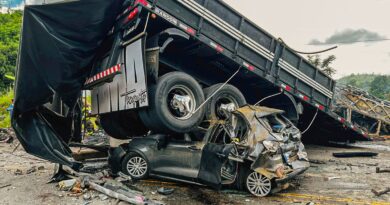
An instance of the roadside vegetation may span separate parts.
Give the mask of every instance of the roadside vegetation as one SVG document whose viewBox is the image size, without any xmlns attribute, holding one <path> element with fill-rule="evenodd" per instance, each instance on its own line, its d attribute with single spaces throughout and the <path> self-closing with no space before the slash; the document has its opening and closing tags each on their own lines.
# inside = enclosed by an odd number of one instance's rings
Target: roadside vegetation
<svg viewBox="0 0 390 205">
<path fill-rule="evenodd" d="M 12 89 L 14 80 L 14 75 L 16 66 L 16 62 L 19 44 L 20 33 L 22 17 L 22 11 L 16 11 L 16 12 L 5 14 L 0 14 L 0 128 L 10 127 L 10 114 L 7 110 L 11 103 L 13 98 L 13 93 Z"/>
<path fill-rule="evenodd" d="M 366 74 L 353 74 L 346 76 L 338 80 L 338 83 L 346 85 L 350 85 L 354 87 L 360 88 L 381 99 L 387 100 L 390 101 L 390 75 L 386 75 Z"/>
<path fill-rule="evenodd" d="M 10 114 L 8 110 L 7 112 L 7 109 L 12 101 L 13 97 L 13 92 L 11 91 L 4 93 L 0 96 L 0 128 L 7 128 L 11 126 Z"/>
</svg>

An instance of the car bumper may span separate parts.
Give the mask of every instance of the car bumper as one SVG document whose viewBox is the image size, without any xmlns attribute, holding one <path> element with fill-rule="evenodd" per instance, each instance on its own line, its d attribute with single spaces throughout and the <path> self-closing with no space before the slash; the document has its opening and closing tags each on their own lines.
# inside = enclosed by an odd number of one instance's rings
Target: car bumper
<svg viewBox="0 0 390 205">
<path fill-rule="evenodd" d="M 287 182 L 292 180 L 293 179 L 297 176 L 301 174 L 307 170 L 308 168 L 309 167 L 305 167 L 297 169 L 292 172 L 288 174 L 283 178 L 279 179 L 275 179 L 275 182 L 278 184 L 282 184 L 287 183 Z"/>
</svg>

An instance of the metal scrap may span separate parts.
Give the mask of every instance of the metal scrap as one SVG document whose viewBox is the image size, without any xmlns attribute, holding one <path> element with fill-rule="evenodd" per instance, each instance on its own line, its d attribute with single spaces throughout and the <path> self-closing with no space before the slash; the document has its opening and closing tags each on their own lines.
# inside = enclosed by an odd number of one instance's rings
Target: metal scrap
<svg viewBox="0 0 390 205">
<path fill-rule="evenodd" d="M 377 191 L 379 190 L 372 189 L 371 191 L 376 195 L 374 196 L 378 196 L 377 197 L 390 192 L 390 187 L 387 188 L 383 190 Z"/>
<path fill-rule="evenodd" d="M 390 173 L 390 168 L 384 168 L 376 167 L 376 173 L 384 173 L 386 172 Z"/>
<path fill-rule="evenodd" d="M 333 153 L 333 156 L 338 158 L 342 158 L 357 157 L 371 157 L 379 155 L 377 154 L 379 153 L 369 152 L 341 152 L 339 153 Z"/>
<path fill-rule="evenodd" d="M 351 86 L 346 86 L 340 85 L 336 87 L 336 94 L 334 100 L 334 111 L 339 114 L 345 118 L 347 122 L 351 123 L 355 126 L 359 127 L 369 133 L 369 136 L 375 138 L 380 139 L 384 139 L 390 135 L 390 102 L 378 98 L 372 95 L 365 91 Z"/>
</svg>

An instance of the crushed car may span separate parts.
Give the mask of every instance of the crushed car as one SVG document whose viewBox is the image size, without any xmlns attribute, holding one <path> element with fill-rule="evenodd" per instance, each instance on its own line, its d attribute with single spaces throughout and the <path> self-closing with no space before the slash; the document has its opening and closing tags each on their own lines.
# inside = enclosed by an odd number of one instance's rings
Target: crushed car
<svg viewBox="0 0 390 205">
<path fill-rule="evenodd" d="M 185 134 L 175 135 L 152 134 L 145 137 L 134 138 L 130 142 L 110 150 L 109 162 L 113 172 L 123 172 L 136 180 L 154 177 L 195 184 L 206 185 L 219 189 L 223 186 L 230 186 L 239 189 L 245 189 L 255 196 L 263 197 L 287 187 L 289 181 L 309 168 L 308 158 L 301 140 L 301 132 L 284 115 L 282 110 L 265 107 L 247 105 L 228 113 L 226 119 L 210 121 L 208 128 Z"/>
</svg>

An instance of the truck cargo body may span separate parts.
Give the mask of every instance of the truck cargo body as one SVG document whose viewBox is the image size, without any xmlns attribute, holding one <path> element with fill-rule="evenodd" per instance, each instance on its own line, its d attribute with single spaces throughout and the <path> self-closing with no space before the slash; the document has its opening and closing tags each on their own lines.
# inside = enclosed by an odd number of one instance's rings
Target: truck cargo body
<svg viewBox="0 0 390 205">
<path fill-rule="evenodd" d="M 223 82 L 239 69 L 238 75 L 233 78 L 229 83 L 239 88 L 244 95 L 248 103 L 253 104 L 263 98 L 277 93 L 283 89 L 284 94 L 275 96 L 265 101 L 261 104 L 285 110 L 288 117 L 302 129 L 307 128 L 315 116 L 314 122 L 307 133 L 313 141 L 324 140 L 345 140 L 364 139 L 366 134 L 331 111 L 335 85 L 335 81 L 285 45 L 249 20 L 221 1 L 203 0 L 166 0 L 153 2 L 143 1 L 134 1 L 117 17 L 117 23 L 103 45 L 93 73 L 85 86 L 92 90 L 92 105 L 94 114 L 105 114 L 120 111 L 141 109 L 149 105 L 147 88 L 149 84 L 165 73 L 173 71 L 182 71 L 191 75 L 204 87 Z M 111 73 L 111 69 L 119 66 L 121 72 Z"/>
</svg>

